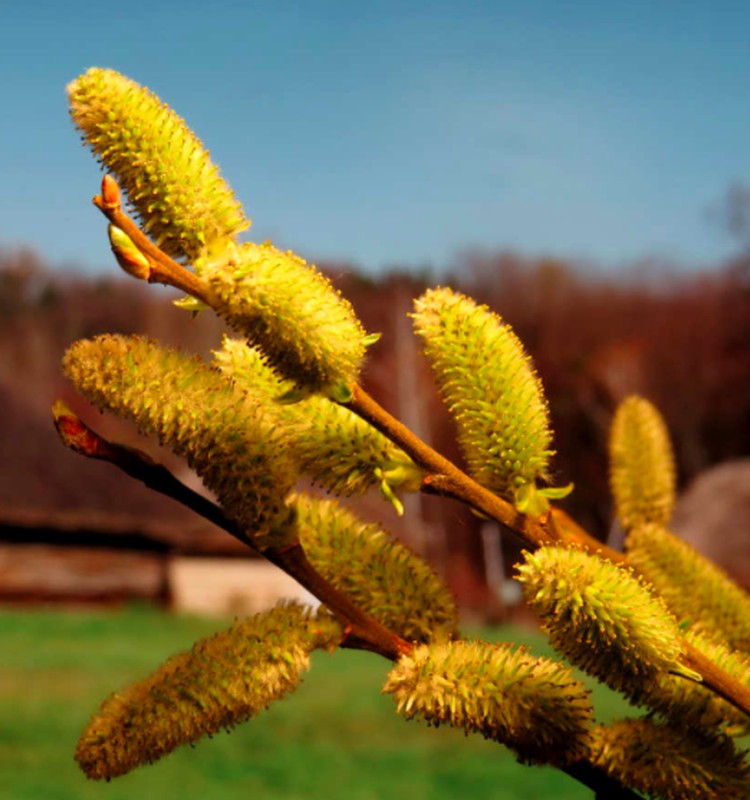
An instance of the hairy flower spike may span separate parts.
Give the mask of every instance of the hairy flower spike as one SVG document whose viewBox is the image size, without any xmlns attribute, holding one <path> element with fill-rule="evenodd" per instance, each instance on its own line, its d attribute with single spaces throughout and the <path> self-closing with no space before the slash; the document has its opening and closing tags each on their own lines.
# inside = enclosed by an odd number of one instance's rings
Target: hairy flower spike
<svg viewBox="0 0 750 800">
<path fill-rule="evenodd" d="M 376 486 L 385 490 L 418 491 L 423 474 L 408 456 L 381 433 L 352 412 L 321 395 L 312 395 L 294 404 L 275 404 L 276 410 L 286 427 L 302 472 L 310 476 L 315 483 L 337 494 L 346 496 L 359 495 Z M 221 349 L 214 353 L 215 361 L 224 374 L 241 390 L 268 403 L 276 401 L 291 388 L 288 382 L 281 379 L 267 363 L 260 351 L 247 345 L 246 341 L 225 337 Z"/>
<path fill-rule="evenodd" d="M 435 726 L 448 724 L 502 743 L 514 750 L 522 762 L 564 764 L 579 760 L 587 755 L 588 729 L 592 713 L 586 687 L 572 676 L 570 668 L 548 659 L 534 657 L 524 650 L 507 645 L 495 645 L 482 642 L 455 641 L 419 646 L 408 656 L 403 657 L 389 675 L 384 691 L 393 695 L 398 704 L 398 711 L 408 718 L 422 719 Z"/>
<path fill-rule="evenodd" d="M 641 697 L 646 683 L 653 681 L 659 672 L 672 671 L 693 675 L 681 665 L 682 641 L 678 627 L 661 599 L 653 596 L 645 584 L 630 571 L 577 548 L 543 547 L 534 553 L 525 553 L 525 562 L 517 567 L 524 594 L 531 608 L 539 614 L 553 646 L 574 664 L 632 699 Z"/>
<path fill-rule="evenodd" d="M 631 530 L 626 539 L 626 550 L 630 562 L 655 588 L 677 618 L 688 622 L 692 629 L 700 631 L 710 638 L 723 638 L 730 647 L 750 655 L 750 599 L 745 591 L 733 582 L 725 572 L 686 543 L 661 526 L 652 524 Z"/>
<path fill-rule="evenodd" d="M 341 638 L 341 627 L 326 616 L 315 618 L 301 606 L 285 605 L 236 623 L 226 631 L 197 642 L 190 651 L 173 656 L 149 677 L 108 698 L 83 732 L 76 751 L 76 760 L 88 777 L 94 779 L 109 779 L 126 773 L 138 766 L 156 761 L 181 745 L 235 726 L 255 716 L 270 704 L 296 689 L 302 672 L 309 668 L 309 654 L 313 649 L 334 647 Z"/>
<path fill-rule="evenodd" d="M 675 464 L 669 436 L 666 426 L 659 412 L 649 401 L 637 396 L 631 396 L 621 403 L 616 412 L 612 425 L 609 444 L 610 456 L 610 481 L 618 517 L 624 528 L 628 530 L 647 523 L 667 524 L 673 512 L 676 490 Z"/>
<path fill-rule="evenodd" d="M 742 753 L 737 751 L 728 737 L 703 735 L 682 725 L 674 726 L 660 725 L 649 719 L 637 720 L 618 721 L 610 726 L 595 729 L 593 733 L 594 763 L 622 783 L 655 798 L 664 800 L 745 800 L 750 796 L 750 774 Z"/>
<path fill-rule="evenodd" d="M 83 395 L 97 405 L 135 422 L 143 432 L 158 435 L 161 441 L 186 458 L 217 496 L 225 510 L 262 548 L 292 535 L 285 499 L 298 477 L 287 453 L 286 442 L 278 420 L 267 408 L 250 400 L 233 388 L 219 372 L 208 367 L 197 357 L 188 357 L 141 338 L 106 335 L 75 343 L 66 353 L 63 364 L 66 373 Z"/>
<path fill-rule="evenodd" d="M 247 243 L 240 246 L 228 248 L 221 258 L 199 262 L 198 266 L 212 293 L 214 310 L 264 354 L 270 364 L 279 374 L 305 393 L 319 392 L 335 396 L 357 380 L 366 349 L 367 337 L 351 306 L 321 273 L 291 252 L 283 252 L 268 244 Z"/>
<path fill-rule="evenodd" d="M 438 636 L 447 637 L 455 631 L 458 613 L 453 597 L 429 566 L 402 544 L 394 540 L 376 525 L 365 523 L 335 501 L 317 499 L 299 494 L 293 504 L 296 511 L 300 540 L 310 561 L 326 580 L 345 593 L 361 608 L 406 640 L 426 641 Z"/>
<path fill-rule="evenodd" d="M 507 324 L 485 306 L 477 306 L 473 300 L 447 288 L 437 288 L 426 292 L 415 301 L 414 323 L 416 331 L 425 342 L 425 351 L 436 376 L 442 394 L 457 423 L 459 440 L 471 474 L 478 482 L 514 503 L 526 513 L 539 514 L 546 510 L 545 489 L 537 490 L 536 482 L 547 477 L 552 435 L 542 386 L 521 343 Z M 552 490 L 557 497 L 561 490 Z"/>
<path fill-rule="evenodd" d="M 148 233 L 153 236 L 158 246 L 171 256 L 193 261 L 207 248 L 223 240 L 230 240 L 249 226 L 241 207 L 201 143 L 181 118 L 147 89 L 113 70 L 93 67 L 67 86 L 71 117 L 102 164 L 118 178 Z"/>
</svg>

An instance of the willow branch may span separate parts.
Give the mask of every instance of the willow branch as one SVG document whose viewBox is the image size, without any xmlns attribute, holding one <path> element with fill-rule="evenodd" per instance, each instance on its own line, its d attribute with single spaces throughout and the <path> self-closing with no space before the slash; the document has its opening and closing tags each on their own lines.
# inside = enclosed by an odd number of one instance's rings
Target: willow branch
<svg viewBox="0 0 750 800">
<path fill-rule="evenodd" d="M 54 408 L 54 421 L 59 435 L 66 446 L 84 456 L 113 464 L 130 476 L 142 482 L 149 488 L 175 500 L 216 525 L 284 571 L 323 603 L 342 623 L 345 633 L 341 646 L 375 652 L 393 661 L 411 651 L 411 645 L 358 607 L 344 594 L 331 585 L 311 564 L 300 543 L 281 548 L 269 548 L 259 552 L 251 537 L 226 516 L 220 507 L 183 484 L 168 470 L 142 451 L 109 441 L 82 422 L 74 413 L 58 402 Z"/>
<path fill-rule="evenodd" d="M 563 512 L 556 511 L 537 520 L 519 512 L 509 503 L 475 482 L 447 459 L 435 451 L 386 411 L 360 387 L 354 385 L 351 400 L 345 405 L 375 427 L 405 451 L 428 474 L 424 480 L 423 491 L 445 494 L 465 502 L 495 520 L 535 547 L 559 541 L 569 544 L 575 543 L 615 563 L 631 566 L 626 555 L 612 549 L 595 539 Z M 683 663 L 701 676 L 703 684 L 737 708 L 750 716 L 750 689 L 717 666 L 683 639 Z"/>
<path fill-rule="evenodd" d="M 423 487 L 424 491 L 452 496 L 497 521 L 534 548 L 559 541 L 561 535 L 549 514 L 538 520 L 518 512 L 514 506 L 481 486 L 443 456 L 431 448 L 398 420 L 389 414 L 359 386 L 354 386 L 352 400 L 344 405 L 364 419 L 402 448 L 420 466 L 427 472 Z M 149 272 L 145 275 L 138 273 L 135 277 L 174 286 L 211 306 L 210 290 L 204 281 L 159 249 L 122 210 L 119 187 L 112 177 L 105 175 L 102 184 L 102 194 L 95 196 L 93 202 L 112 224 L 121 229 L 149 261 Z M 619 554 L 611 551 L 613 560 L 623 557 Z M 574 540 L 568 535 L 567 541 Z"/>
<path fill-rule="evenodd" d="M 434 450 L 383 408 L 358 385 L 353 385 L 351 399 L 343 405 L 369 423 L 402 449 L 427 473 L 422 486 L 422 491 L 453 497 L 491 518 L 521 538 L 526 544 L 535 549 L 548 544 L 577 544 L 613 562 L 628 565 L 628 557 L 593 538 L 561 512 L 549 512 L 539 519 L 520 513 L 514 506 L 483 487 L 441 454 Z M 94 197 L 94 203 L 110 221 L 124 232 L 149 260 L 150 274 L 135 276 L 176 287 L 211 306 L 210 292 L 204 281 L 161 251 L 121 209 L 119 187 L 111 177 L 105 176 L 102 182 L 102 195 Z M 685 663 L 701 675 L 704 684 L 739 709 L 750 715 L 750 690 L 722 670 L 684 640 Z M 374 627 L 362 641 L 389 658 L 396 658 L 409 649 L 409 645 L 391 632 L 384 629 L 392 644 L 384 649 L 387 636 L 374 634 Z M 361 635 L 362 620 L 346 617 L 353 642 Z M 354 606 L 343 596 L 348 604 L 347 613 L 354 614 Z M 299 567 L 305 581 L 309 578 L 303 569 Z M 325 605 L 330 604 L 313 591 Z M 287 567 L 279 561 L 279 566 L 287 572 Z M 267 550 L 263 555 L 272 560 Z"/>
</svg>

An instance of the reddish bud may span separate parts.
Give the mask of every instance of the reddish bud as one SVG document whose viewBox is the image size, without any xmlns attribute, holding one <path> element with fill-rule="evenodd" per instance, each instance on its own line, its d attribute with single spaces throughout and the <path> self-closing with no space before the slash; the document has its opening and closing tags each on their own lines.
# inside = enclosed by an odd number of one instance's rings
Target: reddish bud
<svg viewBox="0 0 750 800">
<path fill-rule="evenodd" d="M 101 441 L 99 437 L 79 419 L 71 409 L 61 400 L 57 400 L 52 407 L 53 418 L 56 429 L 65 446 L 80 454 L 95 458 L 99 453 Z"/>
<path fill-rule="evenodd" d="M 101 195 L 105 208 L 112 209 L 119 208 L 121 204 L 121 192 L 118 183 L 110 175 L 106 174 L 103 177 L 101 187 Z"/>
</svg>

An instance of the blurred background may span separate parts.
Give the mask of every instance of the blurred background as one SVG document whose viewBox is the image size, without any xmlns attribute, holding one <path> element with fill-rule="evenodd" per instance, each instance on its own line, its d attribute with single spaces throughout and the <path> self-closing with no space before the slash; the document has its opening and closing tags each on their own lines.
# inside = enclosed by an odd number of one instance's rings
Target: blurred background
<svg viewBox="0 0 750 800">
<path fill-rule="evenodd" d="M 111 67 L 148 86 L 187 120 L 208 147 L 255 222 L 245 237 L 288 247 L 321 267 L 352 302 L 368 330 L 383 333 L 366 366 L 365 385 L 385 406 L 434 446 L 459 461 L 450 420 L 442 407 L 406 315 L 415 296 L 432 284 L 449 284 L 491 307 L 511 323 L 529 350 L 547 389 L 556 435 L 555 484 L 576 483 L 564 507 L 599 539 L 617 538 L 607 483 L 606 441 L 613 408 L 626 394 L 641 393 L 660 407 L 673 438 L 682 495 L 674 528 L 750 587 L 750 206 L 749 8 L 733 2 L 627 3 L 384 2 L 365 5 L 337 2 L 130 3 L 120 8 L 73 0 L 64 4 L 0 2 L 0 93 L 4 118 L 0 133 L 0 597 L 9 631 L 29 607 L 111 609 L 143 602 L 147 607 L 229 617 L 254 610 L 297 590 L 210 526 L 106 465 L 86 461 L 62 448 L 52 426 L 49 405 L 61 396 L 100 432 L 153 453 L 191 483 L 183 465 L 129 428 L 86 407 L 60 375 L 60 358 L 71 341 L 103 332 L 140 332 L 207 356 L 224 328 L 206 313 L 194 319 L 171 305 L 175 294 L 121 277 L 108 249 L 104 220 L 88 201 L 98 191 L 100 172 L 68 120 L 64 86 L 91 65 Z M 429 558 L 453 589 L 469 622 L 494 623 L 514 618 L 514 595 L 507 579 L 520 548 L 453 503 L 412 497 L 401 520 L 375 495 L 355 505 Z"/>
</svg>

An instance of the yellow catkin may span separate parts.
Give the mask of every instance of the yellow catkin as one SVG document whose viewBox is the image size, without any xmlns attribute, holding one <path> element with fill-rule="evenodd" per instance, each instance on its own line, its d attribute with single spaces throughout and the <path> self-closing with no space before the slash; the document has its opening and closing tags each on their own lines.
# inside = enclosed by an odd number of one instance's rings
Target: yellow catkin
<svg viewBox="0 0 750 800">
<path fill-rule="evenodd" d="M 682 639 L 676 622 L 661 599 L 652 595 L 646 584 L 629 570 L 575 547 L 543 547 L 533 553 L 526 553 L 524 563 L 516 567 L 524 595 L 531 608 L 539 615 L 554 647 L 574 664 L 637 702 L 643 698 L 646 686 L 653 682 L 659 673 L 671 671 L 686 672 L 681 666 Z"/>
<path fill-rule="evenodd" d="M 646 685 L 641 704 L 656 710 L 663 717 L 677 725 L 694 729 L 699 728 L 708 733 L 723 731 L 734 737 L 747 735 L 750 731 L 750 717 L 700 683 L 687 680 L 677 675 L 660 673 L 654 682 Z M 685 633 L 686 640 L 704 655 L 715 665 L 743 685 L 750 685 L 750 656 L 729 648 L 726 644 L 713 640 L 689 628 Z"/>
<path fill-rule="evenodd" d="M 90 779 L 108 779 L 124 774 L 141 765 L 154 762 L 180 746 L 239 724 L 255 716 L 272 702 L 295 690 L 300 681 L 300 674 L 309 667 L 309 653 L 319 647 L 331 648 L 341 639 L 341 627 L 324 616 L 315 619 L 306 608 L 295 605 L 283 605 L 239 622 L 226 631 L 197 642 L 191 650 L 173 656 L 150 676 L 110 696 L 93 717 L 81 735 L 76 751 L 76 761 Z"/>
<path fill-rule="evenodd" d="M 415 301 L 414 328 L 424 342 L 426 352 L 442 394 L 456 421 L 459 441 L 471 474 L 478 482 L 514 503 L 525 493 L 534 489 L 538 480 L 546 478 L 551 451 L 552 434 L 547 405 L 541 383 L 522 345 L 510 327 L 486 307 L 477 305 L 473 300 L 448 288 L 438 288 L 427 291 Z"/>
<path fill-rule="evenodd" d="M 616 412 L 611 428 L 609 444 L 610 460 L 610 483 L 615 502 L 617 516 L 624 528 L 628 530 L 647 523 L 667 524 L 672 514 L 675 502 L 675 488 L 676 480 L 674 459 L 670 439 L 665 423 L 657 409 L 649 401 L 637 396 L 631 396 L 622 402 Z"/>
<path fill-rule="evenodd" d="M 315 484 L 339 495 L 356 496 L 385 483 L 390 490 L 417 491 L 421 485 L 422 473 L 408 456 L 381 433 L 348 409 L 320 395 L 312 395 L 294 403 L 279 403 L 275 401 L 292 388 L 266 362 L 261 352 L 242 340 L 225 337 L 221 349 L 214 353 L 215 362 L 225 375 L 232 380 L 238 389 L 273 404 L 286 427 L 302 472 L 310 477 Z"/>
<path fill-rule="evenodd" d="M 196 259 L 208 248 L 232 239 L 250 224 L 232 191 L 210 159 L 209 153 L 181 118 L 148 89 L 113 70 L 93 67 L 68 85 L 68 94 L 71 116 L 86 142 L 107 170 L 114 174 L 126 192 L 145 229 L 165 252 L 176 258 Z"/>
<path fill-rule="evenodd" d="M 633 529 L 626 538 L 626 552 L 631 563 L 655 588 L 677 618 L 710 638 L 723 640 L 732 648 L 750 653 L 750 599 L 745 591 L 740 587 L 719 567 L 661 525 L 651 524 Z"/>
<path fill-rule="evenodd" d="M 409 641 L 424 641 L 453 634 L 457 625 L 458 611 L 454 598 L 429 565 L 375 524 L 365 522 L 335 501 L 315 498 L 300 493 L 292 503 L 297 515 L 297 527 L 301 542 L 311 562 L 326 579 L 384 625 Z"/>
<path fill-rule="evenodd" d="M 367 337 L 351 306 L 319 271 L 291 252 L 283 252 L 268 244 L 247 244 L 228 248 L 219 259 L 199 264 L 201 274 L 210 287 L 213 309 L 251 343 L 262 351 L 269 364 L 285 379 L 304 392 L 318 392 L 334 395 L 357 381 L 367 347 Z"/>
<path fill-rule="evenodd" d="M 296 481 L 297 473 L 279 420 L 263 405 L 251 402 L 239 392 L 216 370 L 210 368 L 197 357 L 190 357 L 139 337 L 105 335 L 91 340 L 81 340 L 69 348 L 63 362 L 65 372 L 82 394 L 98 406 L 135 422 L 144 433 L 157 434 L 161 441 L 186 459 L 215 493 L 227 514 L 261 545 L 260 536 L 285 535 L 285 523 L 289 516 L 285 499 Z"/>
<path fill-rule="evenodd" d="M 721 735 L 706 735 L 683 725 L 667 726 L 648 719 L 638 720 L 629 719 L 593 731 L 593 763 L 625 785 L 661 800 L 746 800 L 750 795 L 750 778 L 743 754 L 736 750 L 731 740 Z"/>
<path fill-rule="evenodd" d="M 442 642 L 416 647 L 410 655 L 402 658 L 390 674 L 383 691 L 394 696 L 400 713 L 409 718 L 421 719 L 434 726 L 446 724 L 501 742 L 516 752 L 521 762 L 564 764 L 586 757 L 588 744 L 588 730 L 592 714 L 587 688 L 573 677 L 570 668 L 549 659 L 534 657 L 522 648 L 471 641 Z"/>
</svg>

